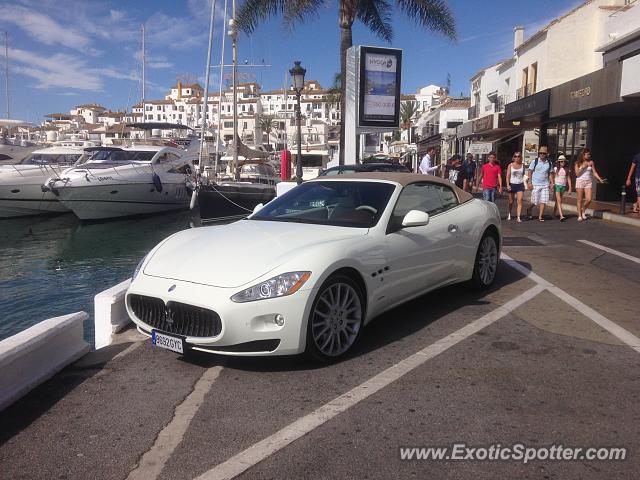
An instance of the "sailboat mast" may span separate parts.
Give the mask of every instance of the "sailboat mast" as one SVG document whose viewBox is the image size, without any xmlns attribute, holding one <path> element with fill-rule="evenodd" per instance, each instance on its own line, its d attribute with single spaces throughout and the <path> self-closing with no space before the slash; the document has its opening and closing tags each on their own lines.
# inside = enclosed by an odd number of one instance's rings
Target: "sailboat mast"
<svg viewBox="0 0 640 480">
<path fill-rule="evenodd" d="M 238 149 L 238 127 L 237 104 L 237 40 L 236 17 L 236 0 L 232 0 L 232 11 L 231 30 L 230 34 L 232 37 L 232 65 L 233 110 L 233 166 L 235 173 L 234 173 L 236 180 L 239 180 Z"/>
<path fill-rule="evenodd" d="M 207 122 L 208 97 L 209 91 L 209 83 L 211 64 L 211 57 L 213 38 L 213 30 L 215 15 L 216 0 L 212 2 L 210 17 L 209 40 L 206 67 L 204 97 L 201 127 L 201 136 L 199 150 L 199 159 L 198 168 L 201 174 L 203 171 L 202 155 L 205 142 L 205 134 Z"/>
<path fill-rule="evenodd" d="M 6 106 L 6 118 L 9 119 L 10 117 L 10 110 L 9 87 L 9 68 L 8 45 L 8 32 L 6 31 L 4 32 L 5 40 L 5 84 Z"/>
<path fill-rule="evenodd" d="M 224 10 L 223 27 L 221 47 L 221 54 L 219 86 L 218 105 L 218 120 L 215 153 L 215 163 L 214 172 L 217 177 L 218 171 L 219 146 L 220 144 L 220 134 L 222 126 L 222 98 L 223 90 L 222 86 L 223 82 L 225 51 L 225 43 L 227 31 L 226 29 L 227 21 L 227 14 L 228 0 L 224 0 Z"/>
<path fill-rule="evenodd" d="M 143 124 L 146 120 L 145 101 L 145 27 L 143 23 L 141 27 L 142 37 L 142 103 L 142 116 L 143 114 L 142 120 Z M 146 139 L 146 130 L 145 128 L 144 133 Z"/>
</svg>

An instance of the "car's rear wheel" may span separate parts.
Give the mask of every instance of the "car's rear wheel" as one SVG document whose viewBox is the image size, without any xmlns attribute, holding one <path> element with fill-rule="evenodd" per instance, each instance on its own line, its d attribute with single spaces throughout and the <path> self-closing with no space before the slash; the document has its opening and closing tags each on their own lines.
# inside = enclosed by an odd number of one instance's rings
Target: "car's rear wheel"
<svg viewBox="0 0 640 480">
<path fill-rule="evenodd" d="M 472 285 L 478 289 L 484 289 L 488 288 L 494 283 L 498 265 L 498 248 L 496 239 L 491 233 L 487 232 L 482 238 L 477 251 L 472 279 Z"/>
<path fill-rule="evenodd" d="M 335 361 L 345 356 L 356 342 L 362 329 L 364 312 L 362 291 L 358 284 L 349 276 L 338 274 L 330 277 L 322 285 L 313 303 L 307 327 L 306 351 L 313 359 L 325 362 Z"/>
</svg>

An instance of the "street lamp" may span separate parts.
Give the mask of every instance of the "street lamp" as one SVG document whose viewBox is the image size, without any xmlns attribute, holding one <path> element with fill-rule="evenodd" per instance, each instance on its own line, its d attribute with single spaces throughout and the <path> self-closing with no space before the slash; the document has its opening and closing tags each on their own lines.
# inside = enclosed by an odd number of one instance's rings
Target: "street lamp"
<svg viewBox="0 0 640 480">
<path fill-rule="evenodd" d="M 297 98 L 296 111 L 297 139 L 297 149 L 296 172 L 296 180 L 298 184 L 302 183 L 302 179 L 303 171 L 302 173 L 301 130 L 301 93 L 304 87 L 304 80 L 306 72 L 306 69 L 302 68 L 299 61 L 294 61 L 294 67 L 288 71 L 292 78 L 292 86 L 296 93 Z"/>
</svg>

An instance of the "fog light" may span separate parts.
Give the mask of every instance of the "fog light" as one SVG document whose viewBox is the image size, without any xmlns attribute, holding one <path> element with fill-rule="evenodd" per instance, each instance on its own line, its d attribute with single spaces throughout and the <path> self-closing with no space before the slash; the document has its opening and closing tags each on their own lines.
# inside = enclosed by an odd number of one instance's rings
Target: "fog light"
<svg viewBox="0 0 640 480">
<path fill-rule="evenodd" d="M 285 321 L 284 316 L 280 314 L 276 314 L 274 319 L 274 323 L 278 326 L 283 326 Z"/>
</svg>

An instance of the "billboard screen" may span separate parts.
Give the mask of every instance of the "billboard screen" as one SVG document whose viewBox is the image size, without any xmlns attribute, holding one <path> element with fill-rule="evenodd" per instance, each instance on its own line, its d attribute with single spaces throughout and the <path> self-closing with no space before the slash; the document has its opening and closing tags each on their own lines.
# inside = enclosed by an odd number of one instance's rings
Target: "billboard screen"
<svg viewBox="0 0 640 480">
<path fill-rule="evenodd" d="M 360 81 L 358 127 L 375 127 L 398 128 L 399 124 L 401 77 L 401 60 L 402 54 L 401 50 L 362 46 L 360 50 Z"/>
</svg>

